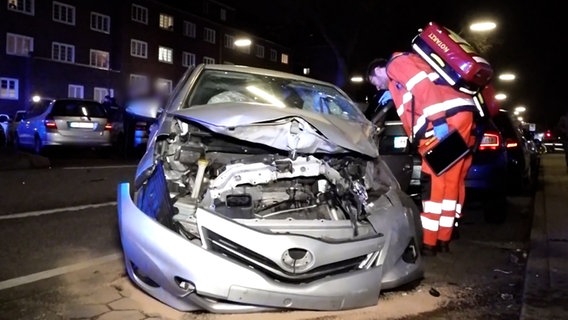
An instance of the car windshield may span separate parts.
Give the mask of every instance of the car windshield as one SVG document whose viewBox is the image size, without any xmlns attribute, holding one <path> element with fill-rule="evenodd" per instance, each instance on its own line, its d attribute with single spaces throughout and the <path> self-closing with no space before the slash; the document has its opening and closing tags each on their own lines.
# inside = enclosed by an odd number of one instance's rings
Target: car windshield
<svg viewBox="0 0 568 320">
<path fill-rule="evenodd" d="M 269 107 L 300 109 L 317 113 L 339 117 L 343 119 L 361 122 L 365 121 L 365 117 L 358 107 L 348 97 L 335 87 L 322 84 L 315 82 L 247 73 L 212 70 L 205 70 L 196 82 L 188 101 L 183 105 L 187 108 L 197 105 L 209 104 L 213 107 L 217 105 L 226 107 L 229 102 L 265 104 Z"/>
<path fill-rule="evenodd" d="M 106 113 L 103 107 L 100 103 L 93 101 L 62 100 L 57 100 L 54 104 L 51 114 L 54 116 L 63 116 L 96 117 L 106 117 Z"/>
</svg>

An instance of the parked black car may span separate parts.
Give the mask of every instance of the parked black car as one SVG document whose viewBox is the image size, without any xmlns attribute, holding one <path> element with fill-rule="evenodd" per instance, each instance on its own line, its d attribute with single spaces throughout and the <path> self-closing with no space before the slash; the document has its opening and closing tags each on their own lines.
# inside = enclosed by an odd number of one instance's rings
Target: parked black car
<svg viewBox="0 0 568 320">
<path fill-rule="evenodd" d="M 501 109 L 498 114 L 493 117 L 493 121 L 497 127 L 504 140 L 506 148 L 508 161 L 507 172 L 507 190 L 509 195 L 518 195 L 525 194 L 531 191 L 534 184 L 534 176 L 532 172 L 534 165 L 531 167 L 531 157 L 535 161 L 531 154 L 530 146 L 527 140 L 523 135 L 521 129 L 516 121 L 512 117 L 509 111 Z"/>
</svg>

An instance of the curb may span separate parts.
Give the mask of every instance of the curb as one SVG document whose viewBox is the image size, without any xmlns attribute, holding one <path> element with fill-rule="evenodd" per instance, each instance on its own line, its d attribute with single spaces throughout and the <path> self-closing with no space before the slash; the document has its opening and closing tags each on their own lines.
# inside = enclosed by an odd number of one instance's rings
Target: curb
<svg viewBox="0 0 568 320">
<path fill-rule="evenodd" d="M 550 286 L 548 254 L 547 232 L 546 227 L 546 218 L 544 190 L 540 190 L 535 194 L 533 217 L 530 241 L 530 249 L 525 270 L 524 284 L 522 300 L 522 306 L 519 320 L 532 320 L 543 319 L 543 312 L 547 305 L 546 302 L 547 291 Z M 539 174 L 539 183 L 543 181 Z"/>
</svg>

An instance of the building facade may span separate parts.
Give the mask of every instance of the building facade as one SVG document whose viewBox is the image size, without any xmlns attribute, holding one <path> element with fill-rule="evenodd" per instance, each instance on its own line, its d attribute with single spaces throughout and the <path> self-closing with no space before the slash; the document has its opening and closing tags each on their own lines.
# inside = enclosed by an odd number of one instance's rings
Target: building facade
<svg viewBox="0 0 568 320">
<path fill-rule="evenodd" d="M 188 67 L 201 63 L 223 63 L 247 65 L 291 72 L 290 50 L 286 47 L 231 27 L 231 20 L 236 16 L 233 8 L 213 0 L 194 1 L 182 8 L 173 5 L 174 1 L 135 0 L 131 1 L 96 0 L 3 0 L 6 4 L 0 6 L 0 93 L 0 112 L 11 116 L 18 110 L 26 108 L 29 100 L 35 95 L 50 97 L 77 97 L 101 101 L 106 95 L 114 96 L 119 103 L 136 96 L 169 93 Z M 234 40 L 246 38 L 252 41 L 248 45 L 237 47 Z"/>
</svg>

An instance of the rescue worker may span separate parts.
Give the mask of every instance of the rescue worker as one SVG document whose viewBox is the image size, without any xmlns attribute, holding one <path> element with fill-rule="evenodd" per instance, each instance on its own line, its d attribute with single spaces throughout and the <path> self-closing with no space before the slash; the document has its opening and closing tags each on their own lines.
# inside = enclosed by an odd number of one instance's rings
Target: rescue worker
<svg viewBox="0 0 568 320">
<path fill-rule="evenodd" d="M 432 145 L 433 137 L 438 140 L 443 139 L 452 130 L 457 130 L 468 146 L 473 147 L 476 138 L 472 133 L 475 126 L 474 115 L 477 110 L 472 96 L 452 88 L 417 54 L 408 52 L 403 53 L 395 53 L 388 59 L 375 59 L 368 65 L 368 80 L 379 90 L 386 89 L 390 91 L 396 108 L 410 141 L 414 143 L 422 157 Z M 423 243 L 422 254 L 427 255 L 436 255 L 437 251 L 448 252 L 456 216 L 460 217 L 465 197 L 465 178 L 472 161 L 471 153 L 455 163 L 450 169 L 437 176 L 426 162 L 422 163 L 422 205 L 421 219 L 423 230 Z"/>
</svg>

